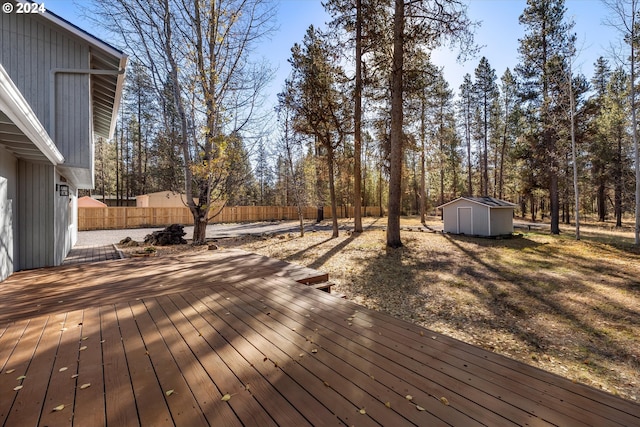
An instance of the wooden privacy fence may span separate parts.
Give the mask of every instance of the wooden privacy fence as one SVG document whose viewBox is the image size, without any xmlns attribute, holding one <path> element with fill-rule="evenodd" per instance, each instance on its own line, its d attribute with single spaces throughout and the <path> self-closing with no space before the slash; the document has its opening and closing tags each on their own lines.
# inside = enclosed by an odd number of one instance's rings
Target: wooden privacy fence
<svg viewBox="0 0 640 427">
<path fill-rule="evenodd" d="M 82 231 L 105 229 L 119 229 L 166 226 L 172 224 L 193 225 L 193 217 L 187 207 L 158 208 L 152 207 L 78 207 L 78 229 Z M 236 207 L 225 207 L 219 215 L 212 219 L 208 223 L 227 223 L 280 220 L 298 220 L 297 208 L 290 206 L 238 206 Z M 338 207 L 338 218 L 344 218 L 353 217 L 353 207 Z M 317 207 L 304 207 L 303 214 L 305 219 L 316 219 L 317 213 Z M 368 207 L 362 211 L 364 216 L 380 216 L 380 207 Z M 324 207 L 324 214 L 325 219 L 331 218 L 331 207 Z"/>
</svg>

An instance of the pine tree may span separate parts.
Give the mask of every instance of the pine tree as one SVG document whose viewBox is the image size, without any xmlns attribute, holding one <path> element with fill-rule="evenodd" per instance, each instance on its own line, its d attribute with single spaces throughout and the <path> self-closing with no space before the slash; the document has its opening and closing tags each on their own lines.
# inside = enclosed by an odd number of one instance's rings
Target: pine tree
<svg viewBox="0 0 640 427">
<path fill-rule="evenodd" d="M 496 82 L 497 78 L 494 69 L 492 69 L 486 57 L 482 57 L 478 66 L 475 70 L 475 75 L 474 94 L 477 100 L 477 105 L 480 110 L 478 127 L 482 141 L 482 149 L 480 153 L 481 177 L 481 195 L 489 195 L 491 192 L 489 188 L 489 170 L 488 161 L 489 153 L 488 149 L 489 145 L 491 123 L 491 119 L 494 115 L 495 107 L 495 102 L 499 94 Z"/>
<path fill-rule="evenodd" d="M 561 110 L 557 104 L 561 90 L 560 83 L 564 80 L 566 62 L 565 53 L 571 51 L 574 40 L 569 34 L 571 26 L 564 22 L 565 7 L 564 0 L 527 0 L 527 6 L 520 18 L 520 23 L 525 26 L 526 35 L 520 41 L 519 51 L 522 61 L 516 69 L 522 80 L 521 101 L 526 105 L 531 121 L 539 124 L 530 130 L 528 140 L 531 147 L 531 153 L 537 160 L 535 167 L 540 168 L 541 176 L 541 184 L 547 188 L 549 193 L 549 204 L 552 234 L 559 234 L 560 207 L 559 202 L 559 173 L 564 155 L 559 144 L 558 128 L 554 125 L 559 121 L 553 116 Z"/>
<path fill-rule="evenodd" d="M 458 43 L 463 48 L 468 47 L 472 36 L 472 25 L 467 18 L 466 7 L 458 1 L 443 2 L 432 0 L 394 0 L 393 25 L 391 83 L 391 105 L 389 142 L 390 146 L 390 170 L 387 233 L 387 247 L 401 247 L 400 224 L 402 189 L 402 163 L 404 151 L 403 142 L 404 136 L 403 125 L 404 127 L 403 100 L 405 54 L 412 44 L 422 44 L 431 49 L 448 40 Z"/>
<path fill-rule="evenodd" d="M 471 75 L 467 73 L 463 78 L 463 82 L 460 87 L 459 100 L 459 114 L 462 118 L 464 129 L 464 138 L 466 146 L 467 180 L 467 184 L 466 195 L 473 196 L 473 183 L 472 174 L 473 164 L 471 154 L 471 147 L 472 131 L 471 129 L 473 117 L 472 113 L 473 101 L 473 84 Z"/>
<path fill-rule="evenodd" d="M 294 45 L 290 62 L 293 69 L 292 77 L 286 89 L 289 92 L 287 96 L 280 96 L 287 102 L 286 107 L 292 110 L 294 117 L 294 130 L 314 138 L 317 142 L 316 149 L 326 157 L 333 223 L 333 237 L 338 237 L 337 208 L 334 174 L 336 148 L 343 145 L 345 139 L 351 128 L 350 103 L 346 96 L 347 91 L 343 85 L 346 81 L 343 70 L 332 62 L 328 43 L 312 25 L 307 31 L 302 45 Z"/>
</svg>

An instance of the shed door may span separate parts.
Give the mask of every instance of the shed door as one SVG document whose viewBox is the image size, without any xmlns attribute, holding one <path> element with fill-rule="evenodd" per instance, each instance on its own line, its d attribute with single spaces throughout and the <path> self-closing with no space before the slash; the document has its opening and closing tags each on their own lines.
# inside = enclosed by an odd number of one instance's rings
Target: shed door
<svg viewBox="0 0 640 427">
<path fill-rule="evenodd" d="M 472 214 L 472 207 L 458 207 L 458 233 L 461 234 L 473 235 Z"/>
</svg>

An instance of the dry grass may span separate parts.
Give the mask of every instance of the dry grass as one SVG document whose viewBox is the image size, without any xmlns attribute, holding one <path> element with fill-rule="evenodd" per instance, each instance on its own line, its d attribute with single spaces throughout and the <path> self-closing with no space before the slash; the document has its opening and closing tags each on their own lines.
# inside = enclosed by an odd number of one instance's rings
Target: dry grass
<svg viewBox="0 0 640 427">
<path fill-rule="evenodd" d="M 223 247 L 236 247 L 328 272 L 337 292 L 358 303 L 569 378 L 636 401 L 640 398 L 640 252 L 629 243 L 631 235 L 612 236 L 605 227 L 583 227 L 583 241 L 576 242 L 569 234 L 552 236 L 542 231 L 526 233 L 520 238 L 501 240 L 481 239 L 420 231 L 416 219 L 407 221 L 402 225 L 412 225 L 412 231 L 403 231 L 404 248 L 385 250 L 385 234 L 382 228 L 373 228 L 361 234 L 348 235 L 343 232 L 339 238 L 331 239 L 328 232 L 306 233 L 304 237 L 290 235 L 284 236 L 236 238 L 218 242 Z"/>
</svg>

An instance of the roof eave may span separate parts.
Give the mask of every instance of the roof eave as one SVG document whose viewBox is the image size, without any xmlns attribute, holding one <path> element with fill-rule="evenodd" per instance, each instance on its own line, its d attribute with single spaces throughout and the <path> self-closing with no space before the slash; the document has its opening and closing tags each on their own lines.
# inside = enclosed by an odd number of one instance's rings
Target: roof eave
<svg viewBox="0 0 640 427">
<path fill-rule="evenodd" d="M 3 106 L 2 110 L 11 120 L 47 158 L 53 165 L 58 165 L 64 163 L 64 158 L 47 132 L 38 119 L 26 100 L 11 79 L 0 63 L 0 106 Z"/>
<path fill-rule="evenodd" d="M 121 57 L 125 54 L 123 52 L 100 39 L 85 31 L 47 9 L 46 11 L 40 15 L 43 16 L 60 27 L 68 31 L 92 45 L 115 57 Z"/>
<path fill-rule="evenodd" d="M 470 198 L 462 196 L 458 198 L 444 204 L 436 207 L 436 209 L 440 209 L 446 206 L 456 202 L 460 200 L 464 200 L 483 206 L 493 209 L 514 209 L 518 206 L 516 204 L 512 204 L 508 206 L 498 206 L 486 204 Z M 511 202 L 506 202 L 509 203 Z"/>
<path fill-rule="evenodd" d="M 116 92 L 114 101 L 112 117 L 108 135 L 106 139 L 112 139 L 115 132 L 116 125 L 121 101 L 125 76 L 124 72 L 118 75 L 116 87 Z M 119 69 L 121 70 L 125 70 L 128 59 L 127 55 L 122 54 L 120 58 Z"/>
</svg>

